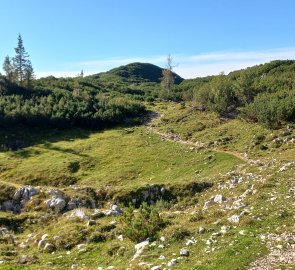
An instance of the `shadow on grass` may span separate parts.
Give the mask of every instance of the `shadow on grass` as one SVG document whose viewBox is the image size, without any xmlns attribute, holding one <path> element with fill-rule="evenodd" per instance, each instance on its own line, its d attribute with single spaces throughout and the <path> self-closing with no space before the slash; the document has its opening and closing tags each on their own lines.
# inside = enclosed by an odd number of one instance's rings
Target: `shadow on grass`
<svg viewBox="0 0 295 270">
<path fill-rule="evenodd" d="M 12 151 L 12 155 L 22 158 L 26 158 L 39 153 L 38 150 L 25 149 L 28 147 L 40 144 L 44 144 L 44 148 L 48 148 L 53 150 L 65 152 L 70 153 L 77 155 L 82 155 L 71 149 L 64 149 L 57 147 L 53 146 L 52 144 L 59 141 L 73 141 L 76 139 L 87 139 L 91 133 L 100 131 L 89 130 L 78 128 L 60 129 L 56 128 L 44 127 L 30 127 L 19 125 L 21 126 L 8 127 L 10 128 L 0 126 L 0 152 Z"/>
<path fill-rule="evenodd" d="M 18 125 L 10 127 L 7 127 L 0 125 L 0 152 L 12 151 L 12 155 L 22 158 L 26 158 L 38 154 L 38 150 L 34 150 L 26 149 L 28 147 L 36 145 L 43 144 L 44 146 L 39 148 L 49 149 L 72 154 L 80 156 L 87 157 L 87 155 L 82 154 L 78 152 L 68 148 L 62 148 L 52 145 L 53 143 L 61 141 L 73 141 L 77 139 L 87 139 L 93 133 L 103 132 L 106 130 L 113 128 L 124 128 L 133 127 L 137 125 L 143 124 L 148 119 L 141 117 L 136 121 L 131 121 L 127 119 L 126 122 L 120 125 L 98 129 L 91 129 L 75 127 L 69 128 L 54 128 L 49 126 L 47 127 L 31 127 L 24 125 Z"/>
</svg>

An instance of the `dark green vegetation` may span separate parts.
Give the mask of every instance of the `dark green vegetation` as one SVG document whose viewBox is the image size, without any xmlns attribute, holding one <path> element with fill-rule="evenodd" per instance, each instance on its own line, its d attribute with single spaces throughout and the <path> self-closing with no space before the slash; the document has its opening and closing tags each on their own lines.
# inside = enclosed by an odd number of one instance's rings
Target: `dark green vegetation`
<svg viewBox="0 0 295 270">
<path fill-rule="evenodd" d="M 143 203 L 139 209 L 138 214 L 135 214 L 134 211 L 135 209 L 131 203 L 129 207 L 123 214 L 123 217 L 121 218 L 122 230 L 123 234 L 131 240 L 137 242 L 143 241 L 150 237 L 156 238 L 160 230 L 164 227 L 165 223 L 163 219 L 161 218 L 159 213 L 155 207 L 150 207 L 147 203 Z"/>
<path fill-rule="evenodd" d="M 180 86 L 184 92 L 183 97 L 187 100 L 192 100 L 196 102 L 196 105 L 203 109 L 214 111 L 222 115 L 236 116 L 241 111 L 241 116 L 250 121 L 258 122 L 272 128 L 277 128 L 287 122 L 294 122 L 295 118 L 295 111 L 294 113 L 295 103 L 294 97 L 295 89 L 295 61 L 287 60 L 289 61 L 275 61 L 262 65 L 251 67 L 244 70 L 236 71 L 227 75 L 221 75 L 198 79 L 184 81 Z"/>
</svg>

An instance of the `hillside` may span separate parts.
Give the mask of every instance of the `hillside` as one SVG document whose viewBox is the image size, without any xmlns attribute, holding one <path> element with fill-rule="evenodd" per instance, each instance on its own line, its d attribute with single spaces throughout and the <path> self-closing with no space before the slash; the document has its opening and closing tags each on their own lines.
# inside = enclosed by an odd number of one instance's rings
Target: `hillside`
<svg viewBox="0 0 295 270">
<path fill-rule="evenodd" d="M 147 63 L 133 63 L 126 65 L 115 68 L 107 72 L 94 75 L 90 76 L 91 77 L 98 78 L 102 78 L 106 79 L 111 78 L 114 76 L 118 78 L 118 77 L 124 81 L 133 82 L 143 82 L 160 83 L 163 75 L 163 69 L 155 65 Z M 178 84 L 182 82 L 184 80 L 180 76 L 175 73 L 173 73 L 175 83 Z"/>
<path fill-rule="evenodd" d="M 275 61 L 228 74 L 182 81 L 179 76 L 169 94 L 159 83 L 161 68 L 148 64 L 135 63 L 92 76 L 72 78 L 47 77 L 35 81 L 31 89 L 22 87 L 2 76 L 0 82 L 0 269 L 82 269 L 179 270 L 295 269 L 294 243 L 295 191 L 294 173 L 295 165 L 295 61 Z"/>
</svg>

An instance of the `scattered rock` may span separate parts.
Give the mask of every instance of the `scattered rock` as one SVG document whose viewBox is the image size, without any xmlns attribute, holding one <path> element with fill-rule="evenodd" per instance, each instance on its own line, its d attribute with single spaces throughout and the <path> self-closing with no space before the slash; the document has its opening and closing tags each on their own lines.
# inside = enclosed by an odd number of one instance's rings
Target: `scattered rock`
<svg viewBox="0 0 295 270">
<path fill-rule="evenodd" d="M 119 206 L 115 205 L 116 204 L 111 204 L 110 206 L 110 210 L 105 210 L 103 213 L 107 216 L 118 216 L 122 214 L 122 211 Z"/>
<path fill-rule="evenodd" d="M 44 240 L 48 238 L 49 236 L 49 234 L 44 234 L 43 236 L 42 234 L 41 240 Z"/>
<path fill-rule="evenodd" d="M 38 249 L 41 249 L 46 245 L 47 241 L 48 240 L 43 239 L 45 240 L 40 240 L 38 243 Z"/>
<path fill-rule="evenodd" d="M 119 235 L 117 238 L 119 239 L 117 240 L 123 241 L 124 239 L 123 235 Z"/>
<path fill-rule="evenodd" d="M 22 241 L 19 245 L 20 248 L 25 249 L 29 248 L 29 245 L 23 242 Z"/>
<path fill-rule="evenodd" d="M 232 223 L 239 223 L 240 219 L 240 216 L 238 215 L 233 215 L 227 219 L 229 220 L 228 221 Z"/>
<path fill-rule="evenodd" d="M 207 230 L 203 227 L 199 227 L 198 232 L 200 234 L 204 234 L 206 231 Z"/>
<path fill-rule="evenodd" d="M 98 210 L 96 210 L 91 216 L 92 219 L 96 219 L 104 217 L 106 215 L 104 213 Z"/>
<path fill-rule="evenodd" d="M 53 244 L 47 243 L 46 243 L 44 247 L 44 251 L 49 252 L 53 252 L 55 248 Z"/>
<path fill-rule="evenodd" d="M 224 225 L 224 226 L 221 227 L 220 233 L 224 234 L 227 233 L 227 232 L 229 228 L 229 227 Z"/>
<path fill-rule="evenodd" d="M 187 249 L 183 248 L 180 250 L 180 255 L 186 257 L 190 256 L 189 255 L 189 251 Z"/>
<path fill-rule="evenodd" d="M 7 200 L 2 203 L 1 210 L 6 211 L 10 211 L 15 213 L 19 213 L 21 209 L 21 207 L 19 203 L 18 203 L 14 200 Z"/>
<path fill-rule="evenodd" d="M 226 198 L 222 195 L 216 195 L 213 200 L 215 203 L 220 203 L 218 204 L 225 202 L 226 200 Z"/>
<path fill-rule="evenodd" d="M 167 264 L 167 266 L 170 266 L 168 267 L 173 266 L 177 264 L 177 259 L 174 258 L 170 260 Z"/>
<path fill-rule="evenodd" d="M 164 241 L 166 240 L 164 236 L 162 236 L 161 238 L 160 236 L 160 241 L 162 242 L 166 242 Z"/>
<path fill-rule="evenodd" d="M 23 203 L 28 200 L 33 196 L 39 193 L 39 190 L 34 187 L 30 186 L 25 186 L 27 187 L 22 187 L 17 190 L 14 195 L 13 199 L 19 202 L 23 202 Z"/>
<path fill-rule="evenodd" d="M 96 224 L 96 221 L 94 220 L 90 220 L 87 222 L 87 226 L 92 226 Z"/>
<path fill-rule="evenodd" d="M 88 217 L 85 212 L 81 209 L 73 209 L 75 210 L 71 210 L 73 211 L 67 215 L 69 219 L 70 218 L 78 218 L 82 220 L 88 219 Z"/>
<path fill-rule="evenodd" d="M 79 244 L 76 246 L 78 250 L 80 250 L 86 248 L 87 245 L 85 244 Z"/>
<path fill-rule="evenodd" d="M 45 202 L 46 207 L 49 208 L 53 209 L 56 213 L 58 213 L 62 211 L 65 207 L 66 205 L 66 201 L 62 198 L 57 196 L 53 196 L 52 198 L 46 201 Z"/>
<path fill-rule="evenodd" d="M 146 240 L 135 245 L 135 254 L 132 260 L 132 261 L 138 258 L 148 246 L 150 242 L 149 239 L 146 239 Z"/>
</svg>

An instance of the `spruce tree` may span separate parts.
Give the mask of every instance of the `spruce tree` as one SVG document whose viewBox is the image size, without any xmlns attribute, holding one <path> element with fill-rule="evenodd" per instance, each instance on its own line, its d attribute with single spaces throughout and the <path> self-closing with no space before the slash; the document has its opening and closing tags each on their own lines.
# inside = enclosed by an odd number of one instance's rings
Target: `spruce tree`
<svg viewBox="0 0 295 270">
<path fill-rule="evenodd" d="M 27 80 L 29 76 L 31 81 L 32 77 L 28 75 L 33 74 L 32 69 L 33 71 L 32 66 L 28 58 L 29 56 L 24 47 L 21 35 L 19 33 L 18 40 L 18 44 L 15 50 L 16 55 L 13 59 L 13 63 L 16 74 L 17 80 L 19 85 L 23 86 L 28 85 L 28 84 Z"/>
</svg>

